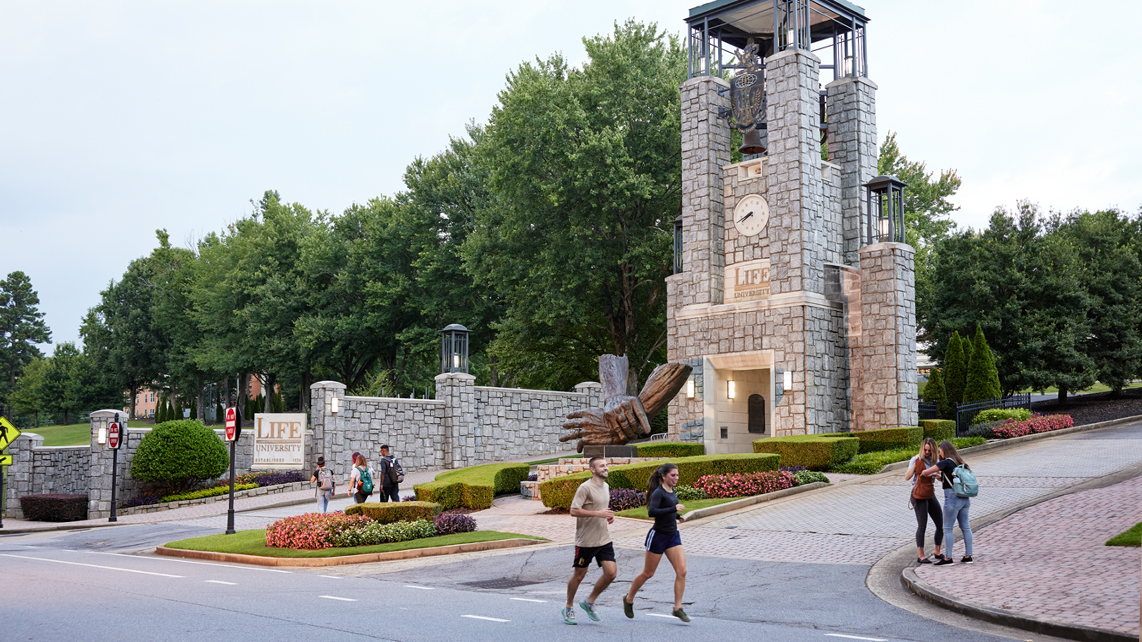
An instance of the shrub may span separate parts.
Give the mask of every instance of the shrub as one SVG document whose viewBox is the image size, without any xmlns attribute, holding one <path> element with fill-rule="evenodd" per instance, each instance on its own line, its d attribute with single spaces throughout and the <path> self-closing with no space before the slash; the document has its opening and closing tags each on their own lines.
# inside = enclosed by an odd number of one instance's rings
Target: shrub
<svg viewBox="0 0 1142 642">
<path fill-rule="evenodd" d="M 779 471 L 768 471 L 755 473 L 704 476 L 695 482 L 695 487 L 707 493 L 709 497 L 714 498 L 747 497 L 794 487 L 793 476 L 787 472 Z"/>
<path fill-rule="evenodd" d="M 879 451 L 858 454 L 849 461 L 840 464 L 834 467 L 833 471 L 838 473 L 867 475 L 879 473 L 884 466 L 890 463 L 907 460 L 918 453 L 918 448 L 906 447 L 891 450 Z"/>
<path fill-rule="evenodd" d="M 780 466 L 779 470 L 793 474 L 803 471 L 808 470 L 805 466 Z"/>
<path fill-rule="evenodd" d="M 283 518 L 270 525 L 266 531 L 266 545 L 270 547 L 302 549 L 322 549 L 335 547 L 334 539 L 341 533 L 351 528 L 360 527 L 373 521 L 363 515 L 346 515 L 340 512 L 334 513 L 311 513 Z"/>
<path fill-rule="evenodd" d="M 1072 427 L 1074 425 L 1072 417 L 1068 415 L 1036 415 L 1023 422 L 1011 419 L 992 426 L 991 430 L 995 438 L 1005 439 L 1046 432 Z"/>
<path fill-rule="evenodd" d="M 923 431 L 923 438 L 932 438 L 938 442 L 945 440 L 949 440 L 955 437 L 956 427 L 956 421 L 947 419 L 938 419 L 936 420 L 922 420 L 919 422 Z"/>
<path fill-rule="evenodd" d="M 538 480 L 538 476 L 536 473 L 532 473 L 530 474 L 529 474 L 526 481 L 533 482 Z"/>
<path fill-rule="evenodd" d="M 153 505 L 159 503 L 162 499 L 162 495 L 158 493 L 142 493 L 124 502 L 123 507 L 128 508 L 149 505 Z"/>
<path fill-rule="evenodd" d="M 795 487 L 818 482 L 830 483 L 828 479 L 822 472 L 804 470 L 792 474 Z"/>
<path fill-rule="evenodd" d="M 131 476 L 136 480 L 155 483 L 165 487 L 174 494 L 189 491 L 205 481 L 222 475 L 230 464 L 226 447 L 216 434 L 197 420 L 177 420 L 159 424 L 143 437 L 133 458 L 130 470 Z"/>
<path fill-rule="evenodd" d="M 260 487 L 262 487 L 306 481 L 308 481 L 308 477 L 301 471 L 286 471 L 282 472 L 272 471 L 261 471 L 242 474 L 235 477 L 235 484 L 255 484 Z M 213 486 L 229 486 L 229 477 L 217 480 Z"/>
<path fill-rule="evenodd" d="M 433 520 L 418 520 L 410 522 L 401 522 L 383 523 L 371 521 L 340 530 L 331 536 L 330 540 L 334 546 L 340 548 L 344 547 L 367 546 L 433 537 L 437 534 Z"/>
<path fill-rule="evenodd" d="M 83 520 L 87 520 L 88 498 L 87 494 L 37 494 L 20 497 L 20 507 L 25 519 L 32 521 L 63 522 Z"/>
<path fill-rule="evenodd" d="M 987 443 L 987 439 L 979 437 L 965 437 L 961 438 L 954 438 L 950 440 L 957 449 L 959 450 Z"/>
<path fill-rule="evenodd" d="M 649 443 L 638 444 L 637 449 L 638 457 L 667 457 L 671 458 L 678 457 L 700 456 L 705 454 L 705 449 L 704 444 L 696 443 L 668 442 L 653 442 Z"/>
<path fill-rule="evenodd" d="M 709 495 L 703 490 L 686 485 L 677 485 L 674 490 L 678 501 L 689 501 L 709 499 Z M 641 494 L 645 497 L 644 493 Z"/>
<path fill-rule="evenodd" d="M 778 455 L 764 454 L 738 454 L 693 456 L 668 460 L 679 467 L 679 484 L 692 486 L 696 480 L 705 475 L 775 471 L 780 463 Z M 540 486 L 541 497 L 544 505 L 550 508 L 568 508 L 579 485 L 591 477 L 591 473 L 586 471 L 545 481 Z M 665 461 L 655 461 L 617 466 L 610 468 L 608 482 L 612 488 L 628 488 L 641 491 L 645 489 L 650 476 Z"/>
<path fill-rule="evenodd" d="M 1018 421 L 1026 421 L 1031 418 L 1031 411 L 1025 408 L 1005 409 L 993 408 L 981 411 L 973 418 L 972 423 L 973 426 L 984 423 L 988 423 L 1001 422 L 1010 419 L 1014 419 Z"/>
<path fill-rule="evenodd" d="M 228 485 L 225 487 L 215 487 L 184 493 L 172 494 L 163 496 L 161 500 L 163 502 L 190 500 L 226 494 L 230 491 Z M 257 488 L 258 484 L 235 484 L 235 491 Z"/>
<path fill-rule="evenodd" d="M 414 486 L 418 500 L 439 503 L 446 509 L 462 507 L 476 509 L 484 509 L 490 507 L 495 494 L 519 493 L 520 482 L 526 480 L 531 472 L 529 464 L 509 463 L 506 464 L 488 464 L 443 472 L 437 475 L 434 481 Z"/>
<path fill-rule="evenodd" d="M 476 530 L 477 525 L 475 519 L 468 515 L 456 513 L 447 513 L 435 516 L 434 520 L 435 534 L 439 536 L 461 533 L 472 532 Z"/>
<path fill-rule="evenodd" d="M 864 431 L 855 431 L 847 434 L 860 440 L 858 453 L 864 453 L 908 447 L 918 448 L 923 438 L 923 429 L 918 427 L 901 427 Z"/>
<path fill-rule="evenodd" d="M 993 429 L 1003 422 L 989 422 L 973 426 L 965 433 L 967 437 L 978 437 L 986 439 L 994 439 L 995 435 Z"/>
<path fill-rule="evenodd" d="M 860 443 L 856 438 L 850 437 L 848 433 L 829 435 L 806 435 L 770 438 L 753 441 L 753 449 L 755 453 L 774 453 L 780 455 L 782 464 L 792 466 L 803 466 L 811 470 L 827 470 L 850 459 L 857 454 Z"/>
<path fill-rule="evenodd" d="M 617 488 L 610 490 L 609 509 L 615 512 L 640 507 L 646 504 L 646 500 L 645 493 L 633 489 L 623 488 Z"/>
<path fill-rule="evenodd" d="M 366 503 L 347 506 L 344 512 L 348 515 L 362 514 L 381 523 L 388 523 L 403 521 L 431 520 L 442 512 L 442 506 L 436 503 L 417 501 L 406 502 Z"/>
</svg>

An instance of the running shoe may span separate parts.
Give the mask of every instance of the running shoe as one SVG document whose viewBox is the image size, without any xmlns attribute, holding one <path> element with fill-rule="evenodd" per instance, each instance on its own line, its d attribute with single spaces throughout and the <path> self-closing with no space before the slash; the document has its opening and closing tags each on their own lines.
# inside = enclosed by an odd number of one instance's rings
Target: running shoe
<svg viewBox="0 0 1142 642">
<path fill-rule="evenodd" d="M 955 562 L 949 557 L 945 557 L 934 563 L 934 566 L 938 566 L 951 565 Z"/>
<path fill-rule="evenodd" d="M 972 564 L 974 560 L 973 560 L 972 556 L 965 556 L 961 558 L 961 564 Z"/>
<path fill-rule="evenodd" d="M 600 619 L 597 614 L 592 603 L 589 603 L 585 600 L 579 602 L 579 604 L 588 616 L 590 620 L 597 622 L 601 620 Z"/>
<path fill-rule="evenodd" d="M 624 607 L 624 613 L 628 618 L 633 619 L 634 615 L 633 603 L 627 601 L 627 597 L 623 596 L 622 599 Z"/>
<path fill-rule="evenodd" d="M 565 608 L 562 610 L 563 620 L 566 624 L 573 625 L 577 625 L 573 608 Z"/>
<path fill-rule="evenodd" d="M 672 613 L 673 616 L 678 618 L 684 622 L 690 622 L 690 618 L 680 607 L 679 609 L 675 609 Z"/>
<path fill-rule="evenodd" d="M 931 560 L 927 558 L 918 558 L 917 562 L 920 564 L 932 564 Z"/>
</svg>

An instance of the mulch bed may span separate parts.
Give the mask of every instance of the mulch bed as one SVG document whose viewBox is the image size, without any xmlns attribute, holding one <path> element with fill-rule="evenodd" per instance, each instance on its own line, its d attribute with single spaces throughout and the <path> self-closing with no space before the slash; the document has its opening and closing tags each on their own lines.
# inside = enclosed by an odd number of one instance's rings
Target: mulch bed
<svg viewBox="0 0 1142 642">
<path fill-rule="evenodd" d="M 1065 404 L 1059 405 L 1055 399 L 1032 403 L 1032 407 L 1035 412 L 1043 414 L 1070 414 L 1074 420 L 1075 425 L 1086 425 L 1125 417 L 1142 415 L 1142 389 L 1136 388 L 1124 390 L 1118 398 L 1112 397 L 1110 392 L 1069 396 Z"/>
</svg>

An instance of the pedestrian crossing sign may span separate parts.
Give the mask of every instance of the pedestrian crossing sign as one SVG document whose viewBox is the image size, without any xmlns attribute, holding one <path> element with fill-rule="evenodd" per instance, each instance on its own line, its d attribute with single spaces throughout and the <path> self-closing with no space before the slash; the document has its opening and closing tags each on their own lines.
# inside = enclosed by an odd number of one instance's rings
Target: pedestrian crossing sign
<svg viewBox="0 0 1142 642">
<path fill-rule="evenodd" d="M 14 427 L 6 418 L 0 417 L 0 451 L 2 451 L 21 434 L 21 431 Z"/>
<path fill-rule="evenodd" d="M 13 461 L 13 455 L 0 455 L 0 466 L 8 466 L 12 465 Z"/>
</svg>

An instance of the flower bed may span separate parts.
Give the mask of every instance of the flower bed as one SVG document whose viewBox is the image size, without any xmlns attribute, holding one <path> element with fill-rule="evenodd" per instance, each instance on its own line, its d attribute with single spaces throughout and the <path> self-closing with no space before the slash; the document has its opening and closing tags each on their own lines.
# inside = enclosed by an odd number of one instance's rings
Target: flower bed
<svg viewBox="0 0 1142 642">
<path fill-rule="evenodd" d="M 372 519 L 363 514 L 347 515 L 341 512 L 328 513 L 311 513 L 283 518 L 270 525 L 266 531 L 265 539 L 267 547 L 312 550 L 377 545 L 472 531 L 476 530 L 476 521 L 468 515 L 449 513 L 438 515 L 432 520 L 423 519 L 382 523 Z"/>
<path fill-rule="evenodd" d="M 793 475 L 784 471 L 764 471 L 766 472 L 732 474 L 724 475 L 709 475 L 701 477 L 695 482 L 694 487 L 705 492 L 712 498 L 744 497 L 763 494 L 794 487 Z"/>
<path fill-rule="evenodd" d="M 1006 439 L 1047 432 L 1068 428 L 1074 425 L 1071 415 L 1034 415 L 1024 421 L 1010 419 L 992 427 L 991 431 L 994 438 Z"/>
</svg>

